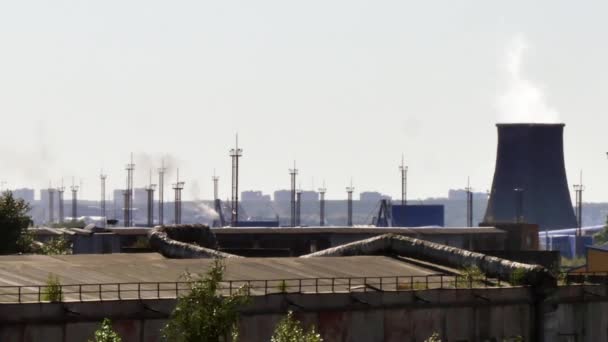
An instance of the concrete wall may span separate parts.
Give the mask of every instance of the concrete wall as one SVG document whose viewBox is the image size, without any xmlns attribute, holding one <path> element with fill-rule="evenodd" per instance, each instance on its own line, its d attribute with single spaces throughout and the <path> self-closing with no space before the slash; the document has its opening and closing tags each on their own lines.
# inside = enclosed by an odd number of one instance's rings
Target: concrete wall
<svg viewBox="0 0 608 342">
<path fill-rule="evenodd" d="M 567 342 L 579 342 L 608 341 L 608 292 L 606 286 L 598 285 L 580 285 L 574 286 L 560 287 L 554 295 L 548 299 L 544 305 L 544 332 L 546 341 Z"/>
<path fill-rule="evenodd" d="M 271 295 L 263 297 L 254 297 L 251 306 L 243 310 L 241 321 L 241 341 L 268 341 L 276 324 L 291 309 L 305 326 L 315 325 L 326 341 L 422 341 L 436 331 L 446 341 L 501 341 L 520 336 L 525 341 L 534 341 L 537 327 L 544 331 L 544 341 L 570 342 L 606 341 L 608 337 L 608 293 L 605 286 L 562 286 L 544 303 L 535 306 L 533 294 L 528 288 L 430 290 L 406 292 L 377 292 L 341 294 Z M 175 300 L 146 300 L 142 301 L 119 301 L 52 304 L 10 304 L 0 305 L 0 341 L 16 342 L 43 341 L 85 341 L 91 338 L 103 318 L 109 317 L 124 341 L 151 342 L 160 341 L 160 331 L 175 304 Z"/>
<path fill-rule="evenodd" d="M 296 294 L 255 297 L 252 305 L 243 311 L 241 325 L 241 341 L 268 341 L 278 321 L 291 309 L 306 326 L 314 324 L 327 341 L 421 341 L 436 332 L 449 337 L 449 341 L 473 341 L 493 339 L 500 341 L 509 336 L 521 336 L 530 341 L 533 318 L 529 304 L 530 294 L 527 288 L 512 288 L 506 289 L 454 290 L 403 292 L 302 295 Z M 160 330 L 175 304 L 175 300 L 148 300 L 144 301 L 117 301 L 81 303 L 0 305 L 0 341 L 18 342 L 31 341 L 85 341 L 90 338 L 104 317 L 110 317 L 125 342 L 132 341 L 145 342 L 160 341 Z"/>
<path fill-rule="evenodd" d="M 121 253 L 121 242 L 120 237 L 112 233 L 96 233 L 94 234 L 86 235 L 76 234 L 72 236 L 73 250 L 73 254 L 98 254 Z"/>
</svg>

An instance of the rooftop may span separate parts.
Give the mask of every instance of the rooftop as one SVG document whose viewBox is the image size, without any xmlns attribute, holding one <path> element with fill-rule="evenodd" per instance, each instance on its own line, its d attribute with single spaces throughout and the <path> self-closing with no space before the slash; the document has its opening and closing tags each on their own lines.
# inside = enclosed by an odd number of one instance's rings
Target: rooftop
<svg viewBox="0 0 608 342">
<path fill-rule="evenodd" d="M 155 253 L 136 254 L 61 255 L 57 256 L 29 255 L 0 256 L 0 303 L 13 302 L 40 302 L 50 273 L 59 277 L 65 301 L 73 301 L 160 298 L 173 298 L 188 291 L 187 280 L 183 276 L 186 271 L 193 275 L 204 273 L 214 263 L 213 259 L 169 259 Z M 303 293 L 368 291 L 370 289 L 388 291 L 411 289 L 414 285 L 424 284 L 426 288 L 437 288 L 454 282 L 454 277 L 449 269 L 411 259 L 380 256 L 353 256 L 349 257 L 314 258 L 246 258 L 224 259 L 225 277 L 219 288 L 226 293 L 230 293 L 247 284 L 252 295 L 262 295 L 281 292 L 294 292 Z"/>
</svg>

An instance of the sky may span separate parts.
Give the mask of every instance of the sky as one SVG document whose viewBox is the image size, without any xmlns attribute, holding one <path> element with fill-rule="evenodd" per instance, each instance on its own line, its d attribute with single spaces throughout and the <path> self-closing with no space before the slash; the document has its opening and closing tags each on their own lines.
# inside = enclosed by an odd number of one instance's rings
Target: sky
<svg viewBox="0 0 608 342">
<path fill-rule="evenodd" d="M 185 184 L 184 199 L 211 199 L 213 171 L 220 177 L 220 196 L 226 199 L 230 193 L 230 160 L 228 153 L 238 133 L 242 151 L 240 189 L 269 192 L 290 186 L 289 170 L 296 159 L 302 189 L 319 188 L 325 181 L 328 199 L 345 198 L 351 178 L 356 191 L 374 190 L 400 197 L 399 165 L 403 154 L 409 168 L 408 199 L 445 196 L 450 188 L 463 188 L 470 176 L 472 188 L 484 192 L 491 187 L 496 151 L 496 122 L 522 121 L 565 122 L 565 159 L 570 184 L 578 183 L 579 171 L 584 170 L 585 201 L 608 201 L 607 127 L 608 47 L 604 42 L 608 32 L 606 1 L 386 1 L 382 0 L 238 1 L 143 1 L 25 0 L 0 2 L 0 113 L 2 120 L 0 178 L 9 187 L 42 187 L 83 182 L 81 198 L 98 199 L 100 169 L 108 175 L 108 188 L 123 188 L 130 151 L 135 154 L 135 186 L 147 184 L 150 170 L 158 167 L 164 155 L 173 183 L 177 166 Z"/>
</svg>

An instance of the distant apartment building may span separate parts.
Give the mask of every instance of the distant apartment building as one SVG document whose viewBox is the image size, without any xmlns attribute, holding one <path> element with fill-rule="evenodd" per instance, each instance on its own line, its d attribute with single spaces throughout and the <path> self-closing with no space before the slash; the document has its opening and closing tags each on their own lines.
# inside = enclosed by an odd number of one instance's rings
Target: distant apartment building
<svg viewBox="0 0 608 342">
<path fill-rule="evenodd" d="M 302 202 L 315 201 L 319 201 L 319 193 L 315 191 L 302 191 L 301 197 L 302 201 Z"/>
<path fill-rule="evenodd" d="M 17 198 L 22 199 L 26 202 L 31 203 L 33 203 L 35 198 L 35 191 L 34 189 L 26 188 L 22 188 L 20 189 L 16 189 L 12 191 L 14 197 Z"/>
<path fill-rule="evenodd" d="M 141 207 L 145 207 L 147 204 L 147 191 L 143 188 L 134 188 L 133 191 L 133 200 L 134 206 Z"/>
<path fill-rule="evenodd" d="M 265 195 L 260 191 L 245 191 L 241 192 L 241 200 L 244 201 L 262 201 L 269 202 L 271 199 L 270 195 Z"/>
<path fill-rule="evenodd" d="M 291 191 L 289 190 L 278 190 L 274 192 L 274 201 L 277 202 L 287 202 L 291 201 Z M 315 191 L 302 191 L 301 196 L 302 203 L 303 202 L 319 201 L 319 193 Z"/>
<path fill-rule="evenodd" d="M 121 189 L 117 189 L 113 191 L 113 201 L 117 204 L 122 204 L 124 201 L 124 191 L 126 190 Z"/>
<path fill-rule="evenodd" d="M 458 200 L 465 201 L 466 199 L 466 190 L 462 189 L 450 189 L 448 193 L 448 200 Z M 484 199 L 488 199 L 488 194 L 483 192 L 474 192 L 473 195 L 476 198 L 480 199 L 480 198 Z"/>
<path fill-rule="evenodd" d="M 359 198 L 360 196 L 360 201 L 365 202 L 378 202 L 382 200 L 391 200 L 391 197 L 387 195 L 382 194 L 378 192 L 361 192 Z"/>
<path fill-rule="evenodd" d="M 274 197 L 273 197 L 275 202 L 287 202 L 291 201 L 291 191 L 289 190 L 278 190 L 274 192 Z"/>
</svg>

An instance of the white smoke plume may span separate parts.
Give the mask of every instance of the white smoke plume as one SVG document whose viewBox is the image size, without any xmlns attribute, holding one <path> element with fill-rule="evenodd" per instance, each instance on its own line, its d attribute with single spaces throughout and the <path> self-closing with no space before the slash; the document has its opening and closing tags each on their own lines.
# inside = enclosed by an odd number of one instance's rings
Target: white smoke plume
<svg viewBox="0 0 608 342">
<path fill-rule="evenodd" d="M 188 188 L 193 199 L 196 212 L 195 216 L 197 220 L 204 221 L 199 223 L 206 223 L 210 224 L 215 220 L 219 218 L 218 213 L 211 207 L 204 202 L 201 198 L 201 192 L 199 183 L 196 181 L 192 181 L 191 186 Z"/>
<path fill-rule="evenodd" d="M 543 89 L 538 85 L 525 77 L 522 68 L 525 54 L 528 47 L 527 41 L 523 35 L 517 35 L 510 42 L 507 48 L 506 53 L 505 69 L 506 73 L 506 91 L 499 96 L 497 105 L 498 109 L 498 121 L 502 123 L 555 123 L 559 122 L 559 115 L 557 111 L 546 103 L 545 95 Z"/>
</svg>

